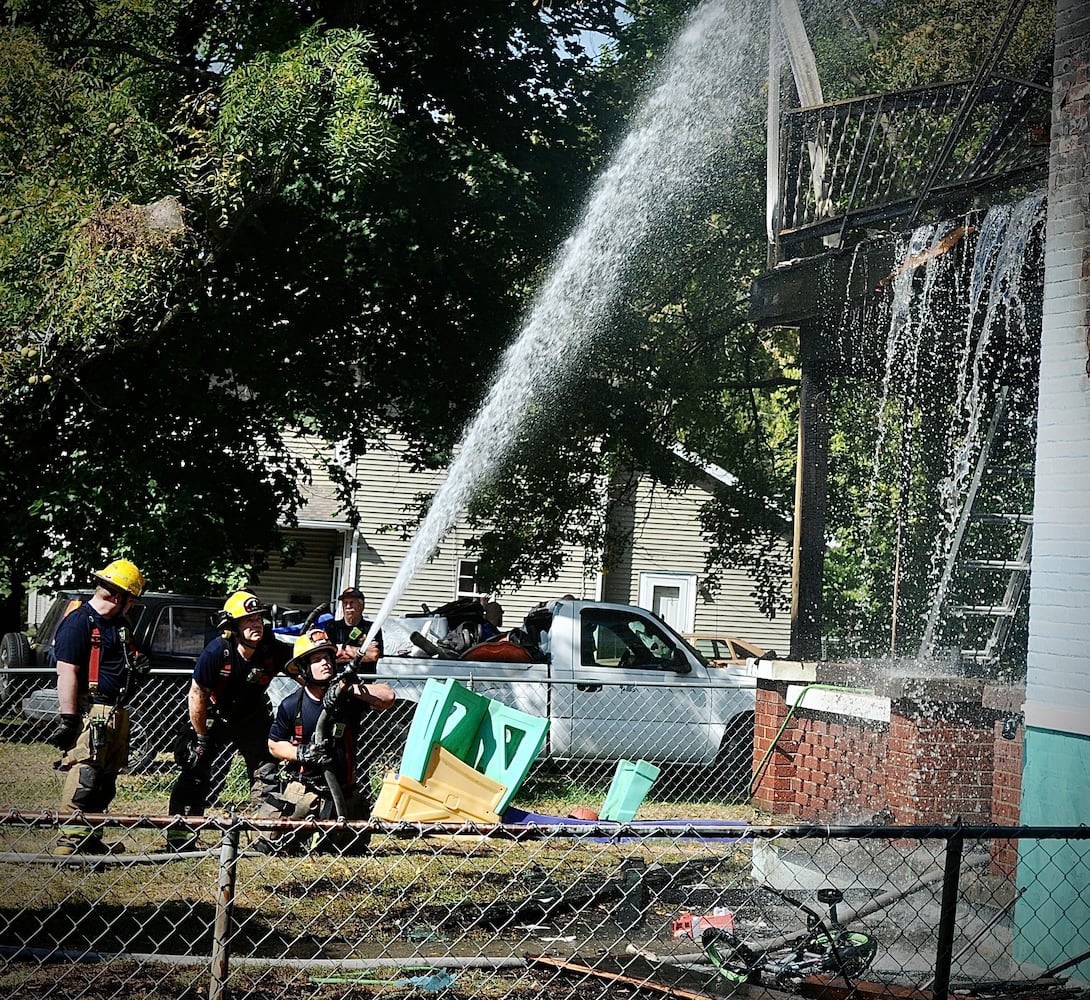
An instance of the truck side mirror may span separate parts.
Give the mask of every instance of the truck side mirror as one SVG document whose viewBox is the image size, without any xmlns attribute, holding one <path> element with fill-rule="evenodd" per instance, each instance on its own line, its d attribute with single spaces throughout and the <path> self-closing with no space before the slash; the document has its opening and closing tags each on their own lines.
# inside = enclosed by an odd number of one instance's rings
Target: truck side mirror
<svg viewBox="0 0 1090 1000">
<path fill-rule="evenodd" d="M 682 649 L 674 648 L 672 656 L 672 669 L 679 674 L 687 674 L 691 672 L 692 666 L 688 658 Z"/>
</svg>

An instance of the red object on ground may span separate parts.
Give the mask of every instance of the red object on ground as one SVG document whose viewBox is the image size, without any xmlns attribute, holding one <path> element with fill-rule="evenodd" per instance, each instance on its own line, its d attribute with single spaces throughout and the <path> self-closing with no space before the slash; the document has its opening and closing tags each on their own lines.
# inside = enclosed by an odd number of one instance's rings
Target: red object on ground
<svg viewBox="0 0 1090 1000">
<path fill-rule="evenodd" d="M 567 815 L 574 819 L 595 821 L 599 819 L 598 813 L 593 810 L 586 807 L 576 807 Z"/>
<path fill-rule="evenodd" d="M 733 912 L 725 908 L 717 908 L 711 913 L 695 916 L 689 912 L 685 913 L 671 923 L 674 938 L 685 936 L 699 940 L 703 931 L 713 927 L 732 932 L 734 928 L 734 917 Z"/>
</svg>

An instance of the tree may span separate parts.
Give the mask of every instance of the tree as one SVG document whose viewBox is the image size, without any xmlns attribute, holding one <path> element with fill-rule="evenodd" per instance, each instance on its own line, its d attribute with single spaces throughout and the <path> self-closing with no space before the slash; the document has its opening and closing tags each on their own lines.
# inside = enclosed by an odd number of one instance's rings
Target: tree
<svg viewBox="0 0 1090 1000">
<path fill-rule="evenodd" d="M 259 572 L 299 502 L 298 470 L 284 445 L 284 433 L 298 428 L 347 442 L 349 455 L 393 426 L 420 444 L 421 462 L 443 454 L 474 403 L 483 362 L 506 336 L 524 290 L 563 223 L 562 203 L 572 173 L 580 176 L 579 81 L 587 61 L 574 36 L 584 27 L 609 29 L 614 13 L 603 4 L 558 4 L 545 16 L 531 5 L 475 4 L 445 10 L 442 32 L 395 4 L 261 2 L 242 5 L 11 0 L 0 26 L 0 169 L 5 175 L 0 236 L 0 433 L 9 460 L 0 473 L 5 499 L 0 589 L 5 595 L 3 631 L 17 626 L 24 584 L 77 580 L 109 554 L 130 554 L 158 588 L 228 588 Z M 352 487 L 346 467 L 332 463 L 347 498 Z"/>
<path fill-rule="evenodd" d="M 725 565 L 742 566 L 754 575 L 755 591 L 769 615 L 785 608 L 783 555 L 774 551 L 787 526 L 785 496 L 790 496 L 793 454 L 785 461 L 780 447 L 786 430 L 794 441 L 794 334 L 789 331 L 758 331 L 746 320 L 748 285 L 764 263 L 763 212 L 763 105 L 757 98 L 759 57 L 753 52 L 750 88 L 727 98 L 745 102 L 742 119 L 721 151 L 712 180 L 690 177 L 668 232 L 657 232 L 647 247 L 635 249 L 622 301 L 580 364 L 579 381 L 565 383 L 563 396 L 527 424 L 513 459 L 496 478 L 503 485 L 483 491 L 469 508 L 479 532 L 468 543 L 479 548 L 477 574 L 484 587 L 516 583 L 554 572 L 563 542 L 580 544 L 608 571 L 625 540 L 611 514 L 613 506 L 625 502 L 638 475 L 649 475 L 666 490 L 685 490 L 693 476 L 692 463 L 679 456 L 678 447 L 738 474 L 739 484 L 706 508 L 705 526 L 711 546 L 705 589 L 714 590 Z M 682 21 L 683 6 L 662 3 L 630 23 L 591 81 L 601 163 L 651 74 L 659 72 L 655 57 Z M 531 512 L 526 497 L 542 507 Z"/>
</svg>

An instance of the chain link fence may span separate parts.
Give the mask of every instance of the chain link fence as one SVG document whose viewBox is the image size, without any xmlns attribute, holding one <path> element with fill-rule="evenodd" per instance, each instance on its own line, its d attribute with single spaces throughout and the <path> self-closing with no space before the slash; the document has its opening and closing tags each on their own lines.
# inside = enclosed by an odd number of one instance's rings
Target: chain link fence
<svg viewBox="0 0 1090 1000">
<path fill-rule="evenodd" d="M 272 857 L 253 850 L 259 839 L 289 824 L 236 818 L 194 821 L 207 850 L 181 856 L 157 853 L 168 818 L 92 817 L 102 835 L 126 851 L 108 856 L 58 858 L 42 853 L 56 822 L 49 814 L 7 814 L 0 825 L 0 867 L 6 886 L 0 918 L 3 987 L 12 998 L 259 996 L 272 998 L 373 996 L 396 988 L 478 997 L 603 997 L 670 992 L 725 996 L 746 987 L 729 981 L 712 966 L 699 940 L 707 926 L 729 926 L 768 967 L 808 926 L 802 903 L 828 919 L 819 889 L 834 887 L 842 898 L 835 920 L 876 943 L 873 962 L 855 978 L 942 997 L 949 991 L 1015 996 L 1033 978 L 1040 994 L 1074 997 L 1083 991 L 1061 972 L 1087 948 L 1090 929 L 1086 907 L 1048 905 L 1057 885 L 1073 889 L 1088 884 L 1086 830 L 938 828 L 760 828 L 741 823 L 507 825 L 493 828 L 360 824 L 372 836 L 366 855 L 349 857 L 312 852 L 302 857 Z M 1017 834 L 1023 851 L 1017 880 L 994 874 L 990 863 L 996 843 Z M 315 835 L 337 825 L 313 822 Z M 802 988 L 788 977 L 779 988 Z"/>
<path fill-rule="evenodd" d="M 761 983 L 792 992 L 806 988 L 794 976 L 804 965 L 793 942 L 820 926 L 843 925 L 874 951 L 872 962 L 851 978 L 932 995 L 1031 996 L 1014 982 L 1035 979 L 1033 996 L 1078 996 L 1090 975 L 1089 828 L 774 827 L 752 812 L 745 793 L 753 757 L 739 760 L 736 783 L 710 780 L 723 769 L 666 767 L 631 824 L 569 819 L 575 806 L 598 807 L 614 773 L 610 765 L 538 760 L 515 799 L 518 820 L 498 826 L 303 822 L 312 847 L 299 857 L 260 853 L 261 842 L 300 824 L 258 819 L 250 812 L 245 775 L 230 759 L 226 784 L 208 818 L 187 820 L 163 815 L 176 770 L 164 741 L 184 709 L 185 678 L 151 678 L 134 707 L 137 722 L 155 738 L 122 776 L 110 816 L 85 817 L 116 850 L 107 856 L 53 857 L 61 781 L 51 766 L 58 753 L 43 742 L 46 720 L 28 714 L 52 679 L 40 671 L 10 671 L 3 677 L 3 768 L 0 774 L 0 986 L 10 998 L 102 998 L 134 995 L 175 1000 L 236 996 L 349 998 L 404 992 L 503 998 L 556 997 L 728 996 Z M 377 715 L 367 740 L 375 791 L 404 746 L 405 717 Z M 180 824 L 194 829 L 200 850 L 186 854 L 165 853 L 166 832 Z M 363 852 L 347 857 L 324 848 L 347 825 L 368 844 Z M 749 984 L 727 978 L 739 954 L 754 962 Z M 718 969 L 701 941 L 708 928 L 722 936 Z M 675 739 L 699 738 L 680 727 Z"/>
<path fill-rule="evenodd" d="M 565 703 L 580 711 L 574 699 L 585 698 L 596 714 L 579 714 L 582 731 L 567 730 L 564 737 L 588 747 L 602 746 L 601 759 L 552 756 L 549 740 L 531 769 L 514 804 L 540 811 L 560 809 L 565 816 L 573 806 L 598 807 L 607 792 L 620 758 L 645 759 L 661 769 L 655 792 L 669 802 L 711 801 L 715 806 L 746 803 L 752 766 L 753 720 L 752 709 L 725 723 L 714 718 L 711 688 L 705 684 L 671 688 L 659 674 L 645 685 L 599 683 L 589 694 L 573 682 L 490 680 L 486 669 L 478 679 L 461 677 L 458 682 L 489 698 L 532 709 L 536 715 L 547 716 L 550 704 L 569 691 Z M 156 671 L 137 690 L 130 706 L 131 726 L 128 777 L 121 780 L 115 809 L 153 813 L 164 811 L 176 770 L 172 751 L 178 727 L 188 725 L 186 698 L 191 671 Z M 42 775 L 50 773 L 56 753 L 43 742 L 57 719 L 55 672 L 42 668 L 0 669 L 0 738 L 15 758 L 27 758 L 15 772 L 3 776 L 1 805 L 48 808 L 56 804 L 41 789 Z M 400 697 L 393 712 L 371 714 L 361 734 L 359 760 L 371 762 L 372 786 L 377 795 L 383 775 L 399 764 L 415 705 L 426 678 L 407 679 L 377 676 L 394 684 Z M 274 704 L 295 688 L 295 681 L 283 675 L 274 679 L 269 693 Z M 231 758 L 219 761 L 220 770 L 230 770 Z"/>
</svg>

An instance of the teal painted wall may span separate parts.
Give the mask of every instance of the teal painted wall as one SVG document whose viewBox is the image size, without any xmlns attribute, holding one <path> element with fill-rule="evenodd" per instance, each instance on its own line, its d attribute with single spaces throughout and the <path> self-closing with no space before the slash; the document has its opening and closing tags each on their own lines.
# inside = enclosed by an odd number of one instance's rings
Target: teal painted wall
<svg viewBox="0 0 1090 1000">
<path fill-rule="evenodd" d="M 1026 889 L 1015 910 L 1014 959 L 1049 968 L 1090 948 L 1090 840 L 1020 840 L 1017 885 Z M 1022 785 L 1022 823 L 1027 826 L 1067 826 L 1090 825 L 1090 738 L 1027 727 Z M 1090 959 L 1061 974 L 1090 983 Z"/>
</svg>

